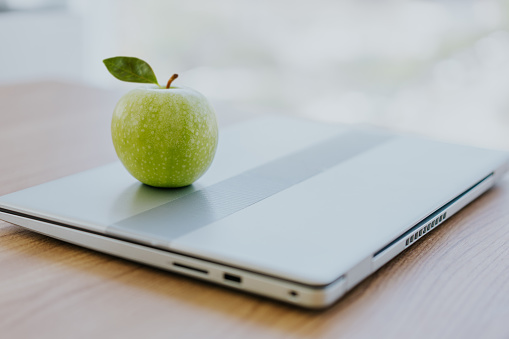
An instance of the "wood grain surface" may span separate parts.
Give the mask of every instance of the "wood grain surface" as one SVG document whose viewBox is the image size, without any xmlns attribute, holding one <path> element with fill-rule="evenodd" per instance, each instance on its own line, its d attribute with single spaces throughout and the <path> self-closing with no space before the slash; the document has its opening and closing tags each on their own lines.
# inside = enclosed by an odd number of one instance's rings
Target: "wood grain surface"
<svg viewBox="0 0 509 339">
<path fill-rule="evenodd" d="M 0 221 L 0 338 L 344 338 L 509 338 L 509 179 L 507 175 L 502 183 L 488 192 L 366 280 L 329 309 L 322 311 L 307 311 L 255 296 L 237 292 L 71 245 Z M 28 187 L 109 162 L 116 159 L 109 135 L 109 121 L 119 94 L 71 84 L 41 82 L 0 87 L 0 195 Z"/>
</svg>

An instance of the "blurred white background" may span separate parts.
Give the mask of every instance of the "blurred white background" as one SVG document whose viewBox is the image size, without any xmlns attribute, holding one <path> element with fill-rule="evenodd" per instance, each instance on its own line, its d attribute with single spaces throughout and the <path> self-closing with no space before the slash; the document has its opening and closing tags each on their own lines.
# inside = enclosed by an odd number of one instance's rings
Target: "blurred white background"
<svg viewBox="0 0 509 339">
<path fill-rule="evenodd" d="M 161 84 L 165 83 L 171 74 L 179 73 L 178 83 L 196 88 L 221 107 L 252 112 L 277 111 L 321 120 L 348 123 L 370 123 L 409 132 L 422 132 L 440 139 L 485 146 L 509 149 L 509 0 L 443 1 L 358 1 L 317 0 L 309 1 L 269 0 L 250 1 L 244 0 L 195 0 L 179 1 L 145 0 L 0 0 L 0 83 L 6 84 L 44 79 L 58 79 L 108 88 L 128 89 L 137 85 L 118 82 L 106 71 L 101 59 L 119 55 L 135 56 L 150 62 Z"/>
</svg>

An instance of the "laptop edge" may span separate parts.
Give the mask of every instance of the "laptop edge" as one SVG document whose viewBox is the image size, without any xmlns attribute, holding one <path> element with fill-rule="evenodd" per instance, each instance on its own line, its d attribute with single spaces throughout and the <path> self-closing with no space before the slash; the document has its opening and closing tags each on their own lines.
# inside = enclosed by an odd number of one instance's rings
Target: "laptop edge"
<svg viewBox="0 0 509 339">
<path fill-rule="evenodd" d="M 170 271 L 243 291 L 260 295 L 308 308 L 323 308 L 329 306 L 371 274 L 447 220 L 494 185 L 505 172 L 507 165 L 503 164 L 474 185 L 398 236 L 388 244 L 360 262 L 350 270 L 328 285 L 320 286 L 308 285 L 208 260 L 133 242 L 108 235 L 82 230 L 72 226 L 19 212 L 10 209 L 6 206 L 0 206 L 0 219 L 48 236 L 84 247 Z"/>
</svg>

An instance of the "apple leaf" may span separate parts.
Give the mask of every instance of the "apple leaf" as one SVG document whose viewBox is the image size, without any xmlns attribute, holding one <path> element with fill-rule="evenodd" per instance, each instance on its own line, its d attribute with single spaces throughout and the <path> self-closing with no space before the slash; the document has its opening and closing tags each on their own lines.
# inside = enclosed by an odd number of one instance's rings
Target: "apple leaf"
<svg viewBox="0 0 509 339">
<path fill-rule="evenodd" d="M 118 56 L 102 60 L 103 62 L 111 74 L 118 79 L 122 81 L 140 83 L 153 83 L 159 85 L 155 75 L 150 65 L 143 60 L 133 57 Z"/>
</svg>

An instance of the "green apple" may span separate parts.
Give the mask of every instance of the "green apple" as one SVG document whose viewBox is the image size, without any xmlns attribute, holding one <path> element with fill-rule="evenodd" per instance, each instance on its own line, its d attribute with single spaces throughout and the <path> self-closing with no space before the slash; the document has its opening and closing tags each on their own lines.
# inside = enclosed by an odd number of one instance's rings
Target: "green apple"
<svg viewBox="0 0 509 339">
<path fill-rule="evenodd" d="M 117 155 L 127 170 L 138 180 L 148 185 L 159 187 L 180 187 L 190 185 L 205 173 L 213 161 L 218 141 L 218 129 L 214 109 L 202 94 L 190 88 L 184 87 L 172 87 L 171 82 L 178 76 L 174 75 L 167 84 L 166 88 L 162 88 L 158 84 L 148 85 L 131 90 L 121 98 L 114 109 L 111 127 L 112 138 Z"/>
</svg>

